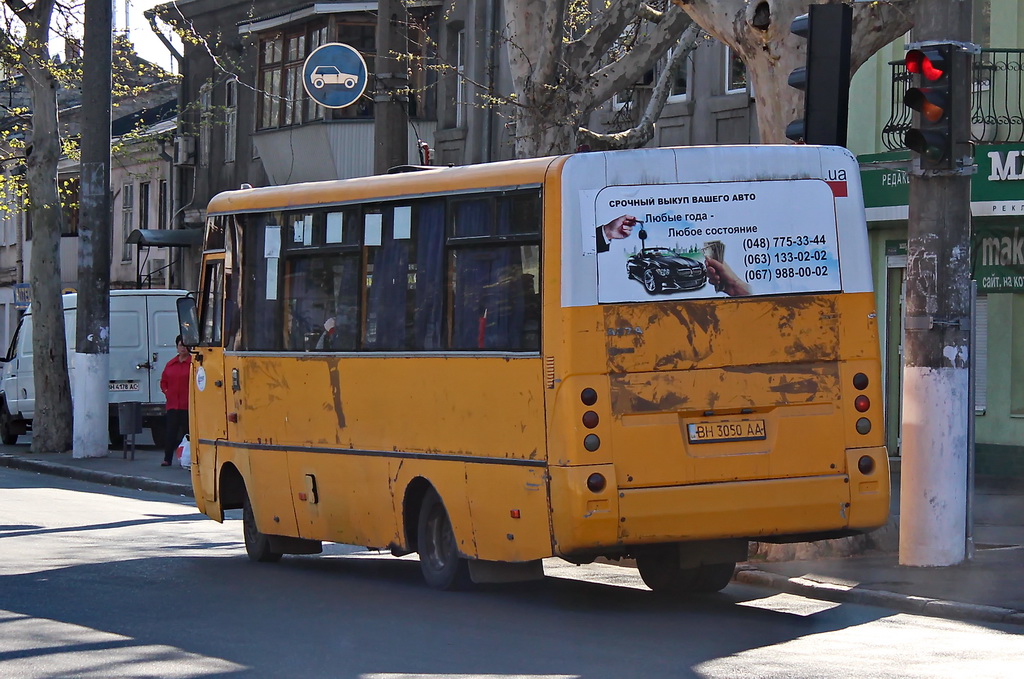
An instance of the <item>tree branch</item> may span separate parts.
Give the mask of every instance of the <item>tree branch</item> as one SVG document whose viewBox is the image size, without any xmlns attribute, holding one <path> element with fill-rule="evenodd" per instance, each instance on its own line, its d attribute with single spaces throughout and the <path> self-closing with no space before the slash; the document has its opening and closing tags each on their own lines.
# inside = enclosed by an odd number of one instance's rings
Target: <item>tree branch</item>
<svg viewBox="0 0 1024 679">
<path fill-rule="evenodd" d="M 642 116 L 635 126 L 627 130 L 613 133 L 597 133 L 581 127 L 578 133 L 578 139 L 583 143 L 589 144 L 593 147 L 604 149 L 638 148 L 653 139 L 656 121 L 660 116 L 671 90 L 671 85 L 676 71 L 695 49 L 703 33 L 702 29 L 694 23 L 690 24 L 680 37 L 665 68 L 661 73 Z"/>
<path fill-rule="evenodd" d="M 681 34 L 694 24 L 690 17 L 675 5 L 666 10 L 664 19 L 643 39 L 621 58 L 600 69 L 587 78 L 590 82 L 586 86 L 594 92 L 594 100 L 599 103 L 608 100 L 615 93 L 624 89 L 637 80 L 643 72 L 651 68 L 656 61 L 663 56 L 669 47 L 678 41 Z"/>
<path fill-rule="evenodd" d="M 641 0 L 620 0 L 622 1 L 609 3 L 604 12 L 600 14 L 596 23 L 579 39 L 569 43 L 565 49 L 566 61 L 582 74 L 589 74 L 607 53 L 607 47 L 616 41 L 630 21 L 635 18 L 640 8 Z"/>
</svg>

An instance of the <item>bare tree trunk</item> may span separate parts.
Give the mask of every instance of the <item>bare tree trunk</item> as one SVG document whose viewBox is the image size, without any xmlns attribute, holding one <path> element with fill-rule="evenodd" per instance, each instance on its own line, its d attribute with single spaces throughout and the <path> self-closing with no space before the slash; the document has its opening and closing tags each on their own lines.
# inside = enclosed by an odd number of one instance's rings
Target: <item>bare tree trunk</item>
<svg viewBox="0 0 1024 679">
<path fill-rule="evenodd" d="M 57 184 L 57 170 L 60 151 L 57 117 L 56 82 L 49 68 L 48 47 L 49 24 L 53 2 L 37 2 L 29 17 L 26 9 L 18 12 L 27 26 L 22 63 L 32 97 L 32 141 L 26 156 L 32 239 L 30 282 L 32 292 L 34 375 L 36 392 L 32 452 L 66 452 L 72 447 L 72 407 L 67 364 L 67 351 L 61 295 L 60 248 L 61 212 Z"/>
</svg>

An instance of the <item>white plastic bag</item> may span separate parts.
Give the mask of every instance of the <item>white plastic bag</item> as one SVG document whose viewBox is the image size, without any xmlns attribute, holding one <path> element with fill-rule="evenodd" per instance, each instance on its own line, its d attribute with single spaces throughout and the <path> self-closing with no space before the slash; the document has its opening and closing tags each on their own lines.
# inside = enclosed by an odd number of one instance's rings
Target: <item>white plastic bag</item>
<svg viewBox="0 0 1024 679">
<path fill-rule="evenodd" d="M 185 434 L 176 451 L 175 455 L 178 459 L 180 466 L 184 469 L 190 469 L 191 463 L 190 443 L 188 434 Z"/>
</svg>

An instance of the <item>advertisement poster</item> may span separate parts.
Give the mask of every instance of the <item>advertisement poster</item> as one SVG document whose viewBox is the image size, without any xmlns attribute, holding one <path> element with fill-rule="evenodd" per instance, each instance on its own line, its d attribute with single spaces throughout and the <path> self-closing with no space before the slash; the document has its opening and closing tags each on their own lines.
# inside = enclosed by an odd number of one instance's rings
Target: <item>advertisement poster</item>
<svg viewBox="0 0 1024 679">
<path fill-rule="evenodd" d="M 593 211 L 597 224 L 582 226 L 585 251 L 592 242 L 598 263 L 598 299 L 604 303 L 838 291 L 841 287 L 834 194 L 827 183 L 818 179 L 623 186 L 609 186 L 597 192 Z"/>
</svg>

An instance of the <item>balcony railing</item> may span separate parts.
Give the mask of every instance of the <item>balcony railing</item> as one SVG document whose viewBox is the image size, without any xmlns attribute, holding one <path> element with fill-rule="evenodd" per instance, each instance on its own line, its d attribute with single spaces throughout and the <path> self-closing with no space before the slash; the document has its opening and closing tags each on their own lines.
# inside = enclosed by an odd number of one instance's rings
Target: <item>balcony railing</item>
<svg viewBox="0 0 1024 679">
<path fill-rule="evenodd" d="M 1024 107 L 1022 103 L 1022 74 L 1024 70 L 1024 49 L 984 49 L 974 59 L 971 100 L 971 126 L 972 140 L 979 144 L 1019 143 L 1024 141 Z M 912 125 L 912 111 L 903 104 L 903 97 L 912 82 L 912 74 L 907 71 L 904 60 L 889 62 L 892 69 L 892 102 L 890 118 L 882 130 L 882 141 L 886 148 L 893 151 L 907 148 L 904 143 L 904 134 Z"/>
</svg>

